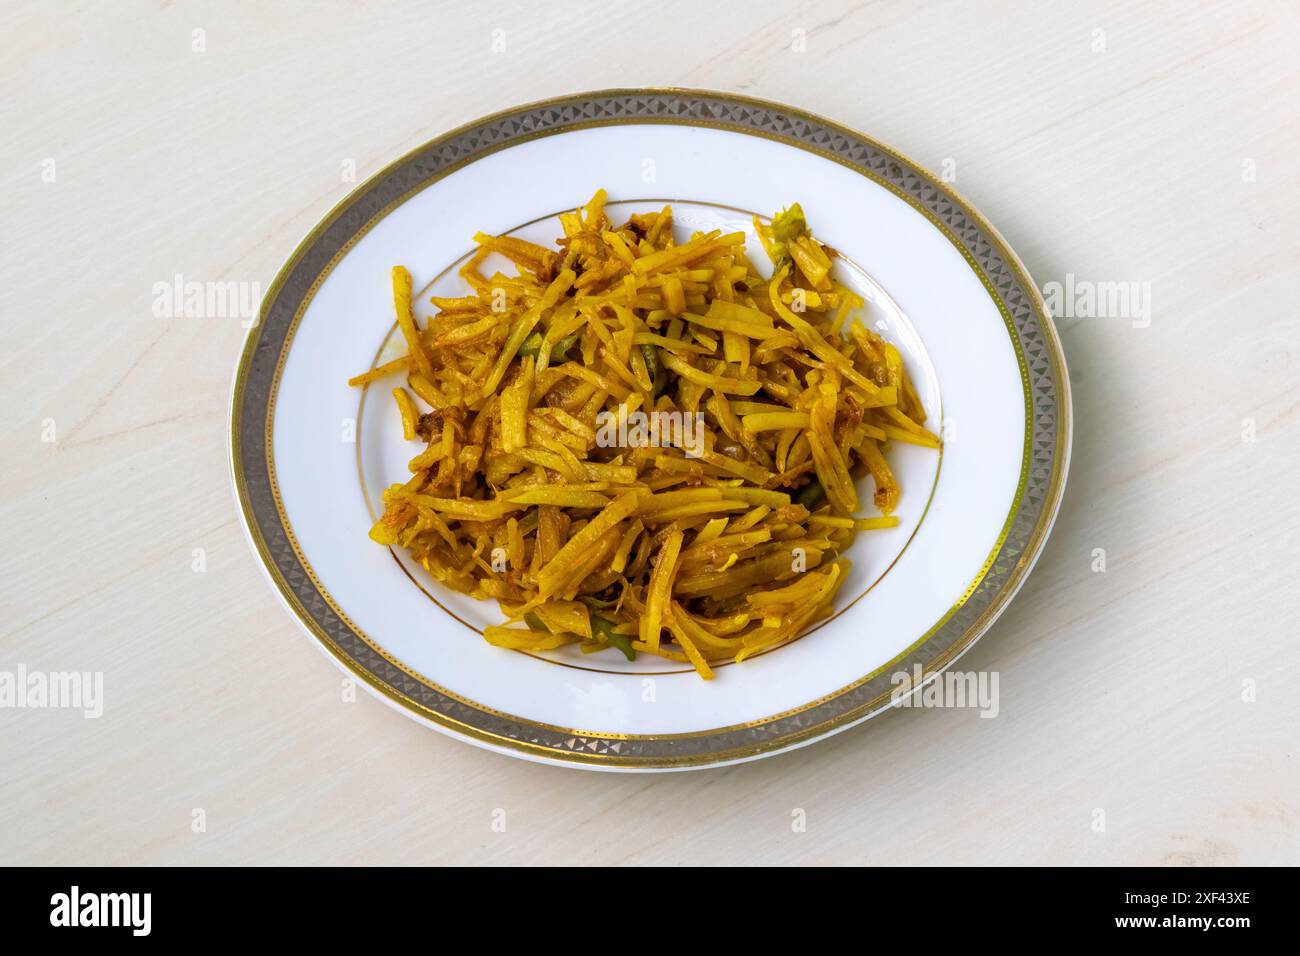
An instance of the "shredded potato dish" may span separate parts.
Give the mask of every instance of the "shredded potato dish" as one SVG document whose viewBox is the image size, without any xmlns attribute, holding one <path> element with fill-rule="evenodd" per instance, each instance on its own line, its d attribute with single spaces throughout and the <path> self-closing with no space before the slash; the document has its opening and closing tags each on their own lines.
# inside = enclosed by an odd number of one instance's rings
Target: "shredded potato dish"
<svg viewBox="0 0 1300 956">
<path fill-rule="evenodd" d="M 441 584 L 476 597 L 497 600 L 507 623 L 485 629 L 486 640 L 500 647 L 539 652 L 576 642 L 584 652 L 646 653 L 692 665 L 705 680 L 720 661 L 739 661 L 792 640 L 829 614 L 849 564 L 842 555 L 858 532 L 895 526 L 899 488 L 886 456 L 894 441 L 939 448 L 897 348 L 856 319 L 863 301 L 831 276 L 835 251 L 813 237 L 798 204 L 755 226 L 774 273 L 764 279 L 747 257 L 744 232 L 674 236 L 671 207 L 612 223 L 601 190 L 582 208 L 559 216 L 563 234 L 554 250 L 508 236 L 476 235 L 477 251 L 459 272 L 470 294 L 431 300 L 437 312 L 422 329 L 413 316 L 411 275 L 399 265 L 391 273 L 396 317 L 408 354 L 350 380 L 362 387 L 400 372 L 406 384 L 392 389 L 406 439 L 426 444 L 410 462 L 411 480 L 386 489 L 384 513 L 370 533 L 379 544 L 404 548 Z M 517 275 L 484 274 L 494 253 L 515 265 Z M 854 482 L 869 475 L 875 485 L 866 516 Z"/>
</svg>

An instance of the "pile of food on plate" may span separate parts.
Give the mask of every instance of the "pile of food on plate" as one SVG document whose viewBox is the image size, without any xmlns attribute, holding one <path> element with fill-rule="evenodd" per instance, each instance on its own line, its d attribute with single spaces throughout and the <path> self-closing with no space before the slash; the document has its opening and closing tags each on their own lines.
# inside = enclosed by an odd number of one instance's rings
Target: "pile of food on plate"
<svg viewBox="0 0 1300 956">
<path fill-rule="evenodd" d="M 744 233 L 699 232 L 678 243 L 670 207 L 611 222 L 603 189 L 586 206 L 558 217 L 564 233 L 553 250 L 510 236 L 476 235 L 477 251 L 459 271 L 469 294 L 431 300 L 437 312 L 422 329 L 413 316 L 411 275 L 401 266 L 392 271 L 397 320 L 409 354 L 350 380 L 361 387 L 401 372 L 406 384 L 393 389 L 405 436 L 426 445 L 410 462 L 411 479 L 384 492 L 385 511 L 370 534 L 378 544 L 403 548 L 446 587 L 498 603 L 508 623 L 484 631 L 490 643 L 529 652 L 578 643 L 583 652 L 646 653 L 693 665 L 703 678 L 712 678 L 711 663 L 742 660 L 791 640 L 828 615 L 849 566 L 843 554 L 858 532 L 895 526 L 899 487 L 886 459 L 894 441 L 939 448 L 897 348 L 857 320 L 864 301 L 832 277 L 835 251 L 815 239 L 798 204 L 754 226 L 774 272 L 764 279 L 747 256 Z M 854 483 L 870 474 L 875 486 L 867 515 Z M 516 275 L 485 271 L 494 255 L 514 263 Z"/>
</svg>

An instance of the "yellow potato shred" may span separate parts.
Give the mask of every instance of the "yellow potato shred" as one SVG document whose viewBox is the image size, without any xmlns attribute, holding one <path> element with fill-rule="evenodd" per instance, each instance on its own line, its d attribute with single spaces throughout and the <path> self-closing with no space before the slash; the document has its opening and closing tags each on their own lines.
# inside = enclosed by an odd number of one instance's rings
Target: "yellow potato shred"
<svg viewBox="0 0 1300 956">
<path fill-rule="evenodd" d="M 602 189 L 584 206 L 559 216 L 563 235 L 552 250 L 512 236 L 475 235 L 477 249 L 460 271 L 468 294 L 430 299 L 436 312 L 423 328 L 414 316 L 411 274 L 400 265 L 392 270 L 392 295 L 406 354 L 351 379 L 358 388 L 401 375 L 406 382 L 392 389 L 405 436 L 425 446 L 409 463 L 411 478 L 384 491 L 385 511 L 370 533 L 380 545 L 403 548 L 445 587 L 498 603 L 507 621 L 484 632 L 495 646 L 537 653 L 575 643 L 584 652 L 646 653 L 692 666 L 706 680 L 719 662 L 740 661 L 793 640 L 830 614 L 849 569 L 843 554 L 858 533 L 896 526 L 900 490 L 886 456 L 894 442 L 940 448 L 897 348 L 856 318 L 865 302 L 835 279 L 833 250 L 815 239 L 798 204 L 753 225 L 773 269 L 767 278 L 749 261 L 744 232 L 677 235 L 670 207 L 612 222 Z M 863 505 L 856 486 L 869 475 L 873 497 Z"/>
</svg>

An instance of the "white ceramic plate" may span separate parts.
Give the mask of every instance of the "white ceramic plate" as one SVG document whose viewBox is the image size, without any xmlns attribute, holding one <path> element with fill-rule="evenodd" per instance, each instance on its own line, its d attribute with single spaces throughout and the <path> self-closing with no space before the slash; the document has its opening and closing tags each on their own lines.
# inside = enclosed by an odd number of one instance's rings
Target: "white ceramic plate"
<svg viewBox="0 0 1300 956">
<path fill-rule="evenodd" d="M 240 507 L 255 550 L 290 611 L 332 657 L 387 701 L 424 723 L 490 748 L 545 761 L 612 769 L 675 769 L 732 763 L 808 743 L 887 708 L 897 671 L 938 673 L 973 643 L 1012 597 L 1044 542 L 1062 493 L 1068 457 L 1069 385 L 1056 333 L 1032 281 L 996 231 L 950 189 L 900 155 L 856 132 L 786 107 L 722 94 L 681 91 L 608 91 L 526 106 L 460 128 L 401 158 L 354 192 L 309 235 L 277 277 L 241 357 L 232 402 L 232 465 Z M 399 262 L 410 268 L 428 315 L 428 294 L 464 294 L 454 269 L 469 253 L 474 232 L 513 233 L 549 245 L 560 231 L 555 215 L 583 203 L 598 186 L 610 193 L 612 218 L 672 202 L 678 229 L 751 230 L 750 218 L 800 201 L 817 235 L 845 256 L 838 276 L 868 300 L 863 319 L 898 345 L 944 446 L 942 453 L 896 443 L 889 456 L 903 487 L 899 528 L 858 536 L 835 617 L 793 644 L 720 670 L 712 683 L 669 661 L 561 651 L 532 656 L 491 647 L 471 631 L 501 620 L 497 607 L 443 589 L 416 564 L 367 540 L 383 487 L 410 477 L 405 463 L 421 447 L 403 442 L 395 415 L 376 413 L 393 382 L 360 392 L 345 381 L 395 349 L 388 271 Z"/>
</svg>

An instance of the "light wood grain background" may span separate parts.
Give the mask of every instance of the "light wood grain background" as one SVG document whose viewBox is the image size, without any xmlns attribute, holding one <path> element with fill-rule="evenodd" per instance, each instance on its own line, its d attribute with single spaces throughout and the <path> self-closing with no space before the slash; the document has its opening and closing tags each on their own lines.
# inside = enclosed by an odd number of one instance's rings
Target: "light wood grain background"
<svg viewBox="0 0 1300 956">
<path fill-rule="evenodd" d="M 1297 4 L 751 2 L 717 14 L 696 3 L 426 5 L 396 4 L 5 4 L 0 12 L 0 142 L 4 243 L 0 267 L 4 468 L 0 472 L 0 668 L 103 671 L 106 711 L 95 721 L 67 711 L 0 709 L 0 863 L 1107 863 L 1196 864 L 1300 862 L 1300 694 L 1297 690 L 1300 420 L 1300 191 L 1297 187 L 1300 21 Z M 1074 387 L 1075 455 L 1065 504 L 1043 558 L 1016 602 L 961 666 L 1000 672 L 1001 715 L 985 721 L 969 710 L 902 711 L 799 752 L 725 770 L 682 775 L 610 776 L 539 766 L 483 752 L 420 727 L 366 695 L 345 703 L 339 675 L 280 608 L 243 539 L 232 500 L 226 453 L 228 389 L 244 331 L 236 319 L 156 319 L 152 285 L 173 278 L 268 283 L 299 240 L 351 186 L 340 173 L 350 158 L 362 179 L 401 153 L 459 123 L 517 103 L 588 88 L 669 84 L 743 92 L 800 106 L 864 130 L 937 170 L 955 162 L 956 186 L 1002 230 L 1041 284 L 1065 278 L 1151 283 L 1152 322 L 1080 318 L 1060 323 Z"/>
</svg>

